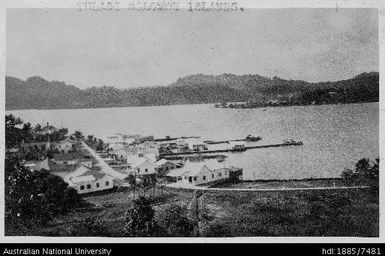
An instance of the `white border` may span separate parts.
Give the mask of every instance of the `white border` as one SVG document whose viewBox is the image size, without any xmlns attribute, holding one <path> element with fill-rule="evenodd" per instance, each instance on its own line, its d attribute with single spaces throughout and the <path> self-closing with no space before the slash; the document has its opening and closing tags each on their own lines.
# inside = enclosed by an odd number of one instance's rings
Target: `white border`
<svg viewBox="0 0 385 256">
<path fill-rule="evenodd" d="M 382 166 L 384 161 L 383 150 L 385 140 L 385 136 L 381 131 L 385 131 L 385 125 L 383 115 L 385 111 L 384 95 L 385 91 L 382 87 L 385 83 L 385 77 L 383 77 L 385 53 L 385 1 L 381 0 L 326 0 L 322 1 L 316 0 L 260 0 L 256 1 L 246 0 L 223 0 L 223 2 L 238 2 L 238 7 L 249 8 L 375 8 L 379 10 L 379 25 L 380 89 L 380 120 L 379 124 L 380 132 L 379 137 L 380 149 L 380 174 L 380 207 L 380 238 L 336 237 L 253 237 L 231 238 L 113 238 L 91 237 L 80 238 L 64 237 L 10 237 L 4 236 L 4 171 L 0 171 L 1 175 L 0 182 L 0 239 L 1 243 L 151 243 L 204 243 L 214 243 L 285 243 L 376 243 L 383 242 L 385 234 L 384 223 L 384 209 L 383 211 L 385 177 Z M 65 0 L 4 0 L 0 2 L 0 40 L 0 50 L 2 58 L 0 68 L 0 74 L 2 78 L 0 81 L 1 88 L 0 97 L 0 110 L 3 118 L 0 118 L 0 148 L 2 155 L 0 158 L 0 170 L 4 170 L 4 127 L 5 105 L 5 57 L 6 53 L 5 44 L 5 40 L 6 36 L 5 31 L 5 13 L 7 8 L 78 8 L 78 2 L 83 2 L 85 1 Z M 188 4 L 189 0 L 173 0 L 180 3 L 180 8 L 188 8 Z M 117 0 L 123 6 L 127 6 L 128 0 Z M 89 0 L 100 2 L 99 0 Z"/>
</svg>

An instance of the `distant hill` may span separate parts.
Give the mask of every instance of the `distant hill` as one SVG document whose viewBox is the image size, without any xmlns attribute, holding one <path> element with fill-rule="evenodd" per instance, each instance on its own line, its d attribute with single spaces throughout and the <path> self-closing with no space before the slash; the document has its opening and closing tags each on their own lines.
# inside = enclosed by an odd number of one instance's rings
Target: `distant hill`
<svg viewBox="0 0 385 256">
<path fill-rule="evenodd" d="M 269 102 L 283 102 L 291 104 L 307 105 L 315 102 L 324 104 L 337 103 L 370 102 L 379 101 L 379 72 L 362 73 L 352 79 L 332 82 L 311 83 L 297 80 L 285 80 L 277 77 L 269 78 L 256 75 L 236 75 L 232 74 L 212 75 L 199 74 L 186 76 L 167 86 L 120 89 L 105 86 L 101 87 L 93 87 L 82 90 L 74 86 L 56 81 L 49 81 L 37 76 L 29 78 L 25 81 L 12 77 L 6 77 L 6 110 L 23 109 L 49 109 L 115 107 L 163 105 L 183 104 L 216 103 L 246 101 L 252 101 L 256 104 L 264 105 Z"/>
</svg>

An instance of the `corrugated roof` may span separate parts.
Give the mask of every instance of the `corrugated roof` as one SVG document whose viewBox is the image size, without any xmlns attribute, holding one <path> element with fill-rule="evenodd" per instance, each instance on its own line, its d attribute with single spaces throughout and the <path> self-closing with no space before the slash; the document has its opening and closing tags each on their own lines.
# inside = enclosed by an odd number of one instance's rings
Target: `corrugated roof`
<svg viewBox="0 0 385 256">
<path fill-rule="evenodd" d="M 40 169 L 51 170 L 52 168 L 52 163 L 50 159 L 48 158 L 46 158 L 46 159 L 37 163 L 35 163 L 35 165 L 30 167 L 32 171 L 33 170 L 42 170 Z"/>
<path fill-rule="evenodd" d="M 193 161 L 187 160 L 183 168 L 171 170 L 167 175 L 167 176 L 174 177 L 178 177 L 184 175 L 194 176 L 198 174 L 203 168 L 207 168 L 209 170 L 207 171 L 212 171 L 225 168 L 222 163 L 218 163 L 216 159 L 208 159 L 210 160 L 202 161 Z"/>
<path fill-rule="evenodd" d="M 144 157 L 138 157 L 132 164 L 132 168 L 135 168 L 145 163 L 146 162 L 147 162 L 151 165 L 155 166 L 156 165 L 152 163 L 148 158 Z"/>
<path fill-rule="evenodd" d="M 168 171 L 170 172 L 166 174 L 166 176 L 171 177 L 179 177 L 183 175 L 184 173 L 185 175 L 186 170 L 183 169 L 185 168 L 177 168 L 179 169 L 175 169 Z"/>
<path fill-rule="evenodd" d="M 68 179 L 69 179 L 74 182 L 75 182 L 75 180 L 80 180 L 85 178 L 81 178 L 79 179 L 79 177 L 85 177 L 90 176 L 94 177 L 94 180 L 100 179 L 104 177 L 105 175 L 104 173 L 91 168 L 85 167 L 87 166 L 80 165 L 76 170 L 68 175 Z"/>
<path fill-rule="evenodd" d="M 65 139 L 58 142 L 58 144 L 64 143 L 67 142 L 74 144 L 79 144 L 80 142 L 72 140 L 68 137 L 66 138 Z"/>
<path fill-rule="evenodd" d="M 161 166 L 159 165 L 163 165 L 167 163 L 168 163 L 168 162 L 173 164 L 176 165 L 176 163 L 174 162 L 163 158 L 163 159 L 160 160 L 155 163 L 156 165 Z"/>
<path fill-rule="evenodd" d="M 86 182 L 95 181 L 96 179 L 95 177 L 91 175 L 86 175 L 88 176 L 73 177 L 71 180 L 72 182 L 77 183 L 82 182 Z"/>
</svg>

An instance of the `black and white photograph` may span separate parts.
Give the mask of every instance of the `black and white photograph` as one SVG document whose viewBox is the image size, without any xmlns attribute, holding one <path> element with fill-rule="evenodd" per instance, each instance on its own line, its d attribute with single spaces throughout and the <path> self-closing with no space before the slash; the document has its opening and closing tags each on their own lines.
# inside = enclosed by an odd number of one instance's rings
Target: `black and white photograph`
<svg viewBox="0 0 385 256">
<path fill-rule="evenodd" d="M 227 238 L 237 239 L 280 238 L 343 238 L 347 241 L 380 238 L 380 192 L 383 187 L 380 183 L 380 86 L 380 33 L 384 33 L 379 22 L 384 13 L 372 6 L 347 8 L 332 3 L 330 7 L 250 8 L 236 1 L 187 1 L 183 6 L 177 1 L 146 1 L 97 2 L 78 1 L 71 8 L 41 7 L 5 8 L 4 96 L 2 104 L 5 115 L 2 156 L 3 167 L 4 237 L 30 237 L 83 239 L 79 237 L 139 239 L 144 238 L 169 238 L 200 239 Z"/>
</svg>

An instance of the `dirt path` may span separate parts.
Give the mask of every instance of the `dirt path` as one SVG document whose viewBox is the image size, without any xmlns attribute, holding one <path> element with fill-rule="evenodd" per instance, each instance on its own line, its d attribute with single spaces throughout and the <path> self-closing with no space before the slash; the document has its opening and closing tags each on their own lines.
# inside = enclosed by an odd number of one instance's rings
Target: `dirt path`
<svg viewBox="0 0 385 256">
<path fill-rule="evenodd" d="M 197 186 L 189 184 L 181 184 L 172 183 L 165 186 L 171 188 L 188 189 L 193 190 L 214 191 L 245 191 L 254 192 L 252 191 L 259 192 L 269 192 L 290 191 L 298 191 L 319 190 L 340 190 L 361 189 L 367 189 L 371 187 L 367 186 L 352 186 L 346 187 L 348 186 L 330 187 L 314 187 L 292 188 L 274 188 L 270 189 L 266 188 L 213 188 Z"/>
<path fill-rule="evenodd" d="M 101 167 L 101 171 L 119 180 L 124 180 L 126 177 L 127 176 L 123 174 L 116 171 L 109 166 L 98 154 L 83 141 L 81 142 L 84 148 L 98 161 L 98 165 Z"/>
</svg>

